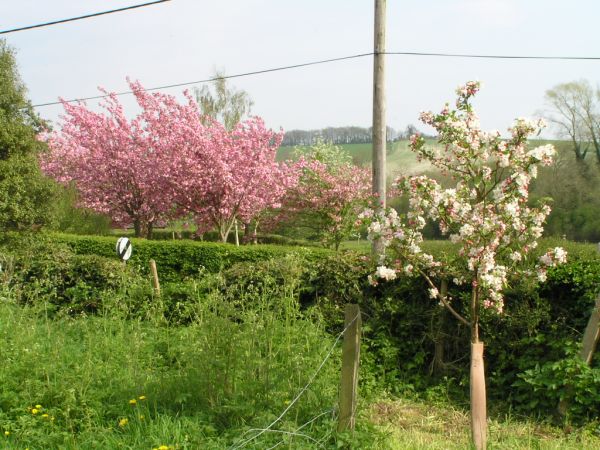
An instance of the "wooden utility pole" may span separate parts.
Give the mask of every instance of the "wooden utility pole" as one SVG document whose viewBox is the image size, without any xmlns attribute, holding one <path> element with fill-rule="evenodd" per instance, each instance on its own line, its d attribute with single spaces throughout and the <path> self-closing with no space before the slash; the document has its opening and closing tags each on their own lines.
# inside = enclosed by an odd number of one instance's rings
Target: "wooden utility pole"
<svg viewBox="0 0 600 450">
<path fill-rule="evenodd" d="M 385 116 L 386 112 L 385 89 L 385 34 L 386 12 L 386 0 L 375 0 L 374 57 L 373 88 L 373 105 L 372 138 L 373 152 L 372 159 L 373 179 L 372 192 L 377 195 L 382 207 L 385 207 L 386 201 L 386 123 Z"/>
<path fill-rule="evenodd" d="M 372 133 L 372 191 L 375 195 L 381 209 L 386 208 L 386 121 L 385 116 L 386 112 L 385 89 L 385 36 L 386 14 L 386 0 L 375 0 L 374 27 L 373 106 Z M 373 254 L 381 254 L 383 250 L 377 240 L 373 242 Z"/>
</svg>

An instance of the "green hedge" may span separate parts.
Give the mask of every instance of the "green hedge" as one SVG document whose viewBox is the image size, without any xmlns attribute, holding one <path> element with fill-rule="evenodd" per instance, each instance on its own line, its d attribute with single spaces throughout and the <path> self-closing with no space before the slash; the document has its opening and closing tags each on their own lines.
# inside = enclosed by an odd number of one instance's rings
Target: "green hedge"
<svg viewBox="0 0 600 450">
<path fill-rule="evenodd" d="M 160 279 L 167 281 L 174 281 L 197 275 L 201 269 L 214 273 L 240 262 L 255 262 L 282 257 L 291 252 L 298 254 L 310 261 L 315 261 L 332 252 L 325 249 L 314 247 L 308 247 L 265 245 L 252 245 L 236 246 L 228 244 L 179 240 L 163 241 L 156 241 L 131 238 L 133 249 L 131 258 L 127 264 L 135 266 L 143 273 L 148 272 L 148 261 L 153 258 L 157 263 Z M 117 237 L 106 237 L 84 236 L 61 234 L 52 234 L 51 239 L 56 242 L 66 244 L 75 254 L 86 255 L 97 255 L 117 259 L 115 249 Z"/>
<path fill-rule="evenodd" d="M 188 319 L 188 305 L 204 293 L 197 282 L 217 282 L 225 300 L 235 309 L 252 307 L 239 301 L 252 295 L 262 300 L 269 292 L 270 307 L 279 308 L 282 299 L 297 296 L 306 310 L 325 320 L 333 334 L 343 327 L 343 308 L 345 303 L 359 303 L 364 314 L 361 390 L 384 386 L 392 392 L 403 393 L 407 388 L 421 393 L 438 392 L 466 402 L 468 391 L 468 363 L 469 331 L 428 297 L 426 284 L 420 278 L 402 278 L 373 287 L 367 283 L 367 275 L 374 269 L 368 255 L 353 252 L 337 253 L 318 248 L 286 247 L 265 245 L 236 247 L 229 244 L 183 241 L 151 241 L 133 239 L 133 255 L 125 270 L 115 254 L 116 237 L 86 237 L 61 234 L 35 235 L 28 241 L 21 236 L 4 234 L 1 254 L 5 284 L 18 292 L 21 301 L 32 304 L 49 303 L 57 310 L 71 314 L 96 312 L 110 301 L 136 312 L 152 305 L 153 295 L 147 271 L 149 258 L 156 259 L 163 284 L 162 302 L 167 320 L 184 324 Z M 595 245 L 544 240 L 539 249 L 563 244 L 569 253 L 569 262 L 549 272 L 547 282 L 538 286 L 514 284 L 506 293 L 505 314 L 484 314 L 481 333 L 486 346 L 485 356 L 490 404 L 502 404 L 520 413 L 549 415 L 563 395 L 571 399 L 573 421 L 592 419 L 600 408 L 600 391 L 595 380 L 600 380 L 600 356 L 591 368 L 582 367 L 572 360 L 591 312 L 600 283 L 600 259 Z M 450 295 L 456 299 L 454 306 L 461 312 L 469 295 L 463 287 L 451 286 Z M 441 343 L 444 353 L 442 370 L 432 374 L 436 340 Z M 436 254 L 452 252 L 447 242 L 430 243 L 428 250 Z M 198 274 L 202 266 L 206 272 L 222 274 L 185 280 Z"/>
<path fill-rule="evenodd" d="M 569 253 L 569 262 L 549 271 L 547 282 L 537 285 L 514 283 L 505 293 L 505 312 L 501 315 L 487 313 L 481 318 L 481 336 L 485 344 L 485 356 L 488 397 L 495 410 L 512 410 L 527 414 L 553 415 L 561 397 L 571 399 L 570 419 L 577 422 L 593 419 L 600 410 L 600 389 L 591 389 L 591 380 L 600 380 L 600 355 L 596 355 L 592 368 L 582 368 L 572 361 L 593 308 L 596 295 L 600 287 L 600 259 L 594 245 L 543 240 L 539 251 L 562 243 Z M 429 298 L 426 283 L 418 277 L 404 277 L 372 287 L 367 282 L 367 276 L 373 269 L 372 263 L 364 256 L 349 253 L 327 256 L 317 263 L 306 300 L 312 299 L 325 316 L 332 331 L 340 329 L 343 322 L 343 304 L 358 303 L 364 313 L 363 344 L 366 350 L 361 357 L 363 383 L 381 385 L 400 394 L 413 390 L 429 396 L 433 391 L 468 405 L 469 353 L 470 330 Z M 464 287 L 450 286 L 450 294 L 455 300 L 454 306 L 460 313 L 468 309 L 469 293 Z M 443 364 L 435 370 L 433 362 L 437 343 L 443 350 Z M 447 244 L 432 244 L 428 250 L 435 252 L 433 247 L 448 250 Z"/>
</svg>

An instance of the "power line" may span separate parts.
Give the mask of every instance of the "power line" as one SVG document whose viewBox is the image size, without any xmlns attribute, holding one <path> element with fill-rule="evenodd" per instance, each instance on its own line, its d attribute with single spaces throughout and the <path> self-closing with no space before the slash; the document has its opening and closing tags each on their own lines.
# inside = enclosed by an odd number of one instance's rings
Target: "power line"
<svg viewBox="0 0 600 450">
<path fill-rule="evenodd" d="M 374 55 L 374 52 L 370 52 L 346 56 L 315 61 L 266 69 L 216 77 L 193 81 L 166 85 L 149 88 L 145 88 L 146 91 L 152 91 L 192 85 L 224 79 L 229 79 L 261 74 L 328 63 L 339 61 L 361 58 Z M 588 60 L 595 61 L 600 60 L 600 57 L 576 56 L 551 56 L 529 55 L 492 55 L 470 54 L 437 53 L 415 52 L 383 52 L 387 55 L 419 56 L 464 58 L 495 59 L 534 60 Z M 65 102 L 72 102 L 100 99 L 108 97 L 110 95 L 98 95 L 89 97 L 73 98 Z M 41 107 L 61 104 L 61 101 L 50 102 L 32 105 L 34 107 Z M 132 94 L 134 91 L 124 91 L 114 94 L 118 96 Z"/>
<path fill-rule="evenodd" d="M 470 54 L 439 53 L 413 52 L 384 52 L 384 54 L 389 55 L 421 56 L 444 57 L 472 58 L 489 59 L 503 59 L 548 60 L 600 60 L 600 57 L 574 56 L 550 56 L 528 55 L 492 55 Z"/>
<path fill-rule="evenodd" d="M 155 1 L 149 2 L 111 10 L 89 14 L 81 16 L 37 24 L 23 27 L 0 31 L 0 35 L 5 34 L 21 31 L 44 27 L 59 24 L 95 17 L 110 14 L 144 7 L 166 2 L 170 1 L 172 0 L 157 0 Z"/>
<path fill-rule="evenodd" d="M 207 79 L 173 84 L 143 89 L 146 91 L 153 91 L 162 89 L 166 89 L 204 83 L 224 79 L 229 79 L 267 73 L 302 67 L 339 61 L 359 58 L 372 55 L 374 53 L 365 53 L 363 54 L 359 54 L 335 58 L 279 67 L 260 70 L 236 74 L 210 78 Z M 67 102 L 81 101 L 99 99 L 108 97 L 110 95 L 98 95 L 94 96 L 67 100 Z M 33 105 L 33 107 L 40 107 L 61 104 L 61 100 L 55 102 L 51 102 Z M 114 94 L 118 96 L 132 94 L 134 91 L 125 91 Z"/>
</svg>

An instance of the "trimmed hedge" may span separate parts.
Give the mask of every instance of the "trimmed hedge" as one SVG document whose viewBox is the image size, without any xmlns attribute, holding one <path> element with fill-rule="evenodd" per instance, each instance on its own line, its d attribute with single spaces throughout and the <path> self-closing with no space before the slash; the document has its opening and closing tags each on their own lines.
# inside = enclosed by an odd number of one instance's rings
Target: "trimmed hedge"
<svg viewBox="0 0 600 450">
<path fill-rule="evenodd" d="M 150 240 L 192 240 L 202 242 L 212 242 L 221 243 L 221 239 L 219 233 L 215 231 L 204 232 L 201 237 L 197 236 L 195 231 L 185 230 L 177 231 L 165 229 L 155 229 Z M 272 244 L 294 246 L 315 246 L 319 247 L 320 243 L 273 234 L 258 233 L 256 237 L 259 244 Z M 113 229 L 110 235 L 118 237 L 124 236 L 131 238 L 135 236 L 133 230 L 123 230 Z M 228 237 L 228 243 L 235 244 L 235 235 L 231 232 Z M 240 243 L 244 240 L 244 235 L 242 231 L 239 236 Z"/>
<path fill-rule="evenodd" d="M 197 275 L 202 269 L 214 274 L 239 262 L 255 262 L 282 257 L 292 252 L 300 255 L 310 261 L 316 261 L 332 251 L 316 247 L 297 247 L 269 245 L 253 245 L 235 246 L 231 244 L 179 240 L 163 241 L 156 241 L 132 238 L 133 249 L 131 259 L 126 263 L 135 266 L 143 273 L 148 273 L 148 261 L 152 259 L 156 260 L 160 279 L 166 281 L 176 281 L 188 277 Z M 97 255 L 117 259 L 115 248 L 117 239 L 113 237 L 103 237 L 60 234 L 49 235 L 53 241 L 67 245 L 75 253 L 81 255 Z"/>
</svg>

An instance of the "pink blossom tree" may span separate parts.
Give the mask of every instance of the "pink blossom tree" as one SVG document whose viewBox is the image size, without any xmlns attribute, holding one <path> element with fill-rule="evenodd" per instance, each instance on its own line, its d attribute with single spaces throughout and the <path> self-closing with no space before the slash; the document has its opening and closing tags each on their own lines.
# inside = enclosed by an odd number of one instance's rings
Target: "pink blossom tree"
<svg viewBox="0 0 600 450">
<path fill-rule="evenodd" d="M 543 232 L 543 223 L 550 210 L 545 203 L 533 208 L 528 202 L 528 185 L 537 176 L 537 165 L 550 165 L 555 152 L 551 144 L 528 150 L 527 138 L 541 129 L 542 123 L 519 118 L 509 130 L 511 137 L 505 141 L 497 131 L 483 132 L 469 99 L 479 90 L 479 83 L 471 81 L 457 90 L 458 99 L 454 111 L 447 104 L 439 114 L 421 113 L 421 120 L 436 129 L 441 147 L 427 148 L 424 139 L 416 134 L 411 139 L 411 149 L 457 181 L 454 188 L 444 189 L 434 180 L 424 176 L 401 177 L 395 182 L 399 193 L 408 196 L 410 211 L 404 216 L 391 209 L 379 212 L 367 210 L 361 215 L 369 225 L 370 239 L 378 239 L 386 250 L 370 280 L 375 284 L 381 279 L 390 280 L 400 276 L 421 275 L 429 285 L 429 294 L 471 330 L 471 424 L 473 441 L 477 449 L 484 449 L 486 444 L 486 405 L 483 348 L 479 333 L 479 319 L 482 309 L 503 313 L 503 290 L 512 278 L 534 276 L 544 282 L 548 268 L 566 261 L 566 252 L 561 248 L 550 249 L 541 256 L 533 269 L 525 261 Z M 421 249 L 422 231 L 428 220 L 437 221 L 441 232 L 459 247 L 458 256 L 454 261 L 443 263 Z M 457 285 L 469 285 L 471 294 L 466 316 L 459 313 L 454 300 L 447 295 L 447 284 L 450 280 Z"/>
<path fill-rule="evenodd" d="M 348 238 L 355 229 L 356 221 L 359 214 L 366 207 L 371 196 L 371 178 L 369 169 L 353 165 L 339 147 L 320 141 L 311 149 L 310 154 L 301 156 L 294 166 L 298 174 L 298 183 L 289 189 L 284 199 L 282 208 L 277 220 L 299 227 L 312 229 L 319 237 L 325 246 L 332 246 L 337 250 L 342 241 Z"/>
<path fill-rule="evenodd" d="M 41 158 L 41 166 L 44 172 L 63 184 L 73 183 L 77 188 L 81 206 L 110 216 L 115 224 L 123 226 L 134 225 L 135 235 L 150 237 L 155 224 L 173 218 L 176 213 L 174 200 L 186 161 L 180 156 L 190 152 L 191 148 L 206 141 L 206 128 L 200 123 L 198 106 L 187 93 L 187 104 L 179 104 L 174 97 L 159 93 L 149 93 L 137 82 L 128 81 L 142 112 L 131 120 L 127 118 L 115 94 L 110 94 L 104 102 L 102 112 L 95 112 L 87 108 L 85 104 L 71 104 L 63 101 L 65 112 L 61 129 L 46 136 L 51 151 Z"/>
<path fill-rule="evenodd" d="M 185 155 L 186 165 L 177 197 L 177 202 L 183 212 L 192 214 L 197 222 L 204 228 L 208 225 L 217 229 L 223 242 L 225 242 L 237 218 L 246 224 L 257 219 L 263 210 L 279 207 L 283 196 L 288 188 L 295 184 L 297 178 L 291 167 L 275 160 L 277 150 L 282 138 L 282 133 L 278 133 L 266 128 L 261 118 L 255 117 L 236 125 L 232 131 L 228 131 L 223 125 L 216 121 L 210 121 L 206 127 L 210 130 L 209 137 Z"/>
<path fill-rule="evenodd" d="M 109 215 L 117 225 L 133 225 L 136 235 L 150 237 L 155 224 L 192 214 L 202 230 L 216 227 L 225 242 L 236 218 L 249 221 L 258 216 L 263 209 L 277 207 L 287 188 L 295 182 L 294 172 L 286 164 L 275 162 L 275 153 L 283 135 L 266 129 L 260 117 L 238 124 L 231 132 L 215 120 L 206 119 L 206 126 L 202 124 L 197 104 L 186 91 L 187 103 L 181 104 L 172 96 L 159 93 L 149 93 L 137 82 L 128 82 L 142 111 L 133 120 L 127 118 L 115 94 L 110 94 L 104 102 L 102 112 L 91 111 L 83 104 L 63 103 L 65 110 L 62 128 L 46 137 L 51 151 L 40 159 L 43 171 L 65 185 L 71 183 L 77 187 L 81 206 Z"/>
</svg>

